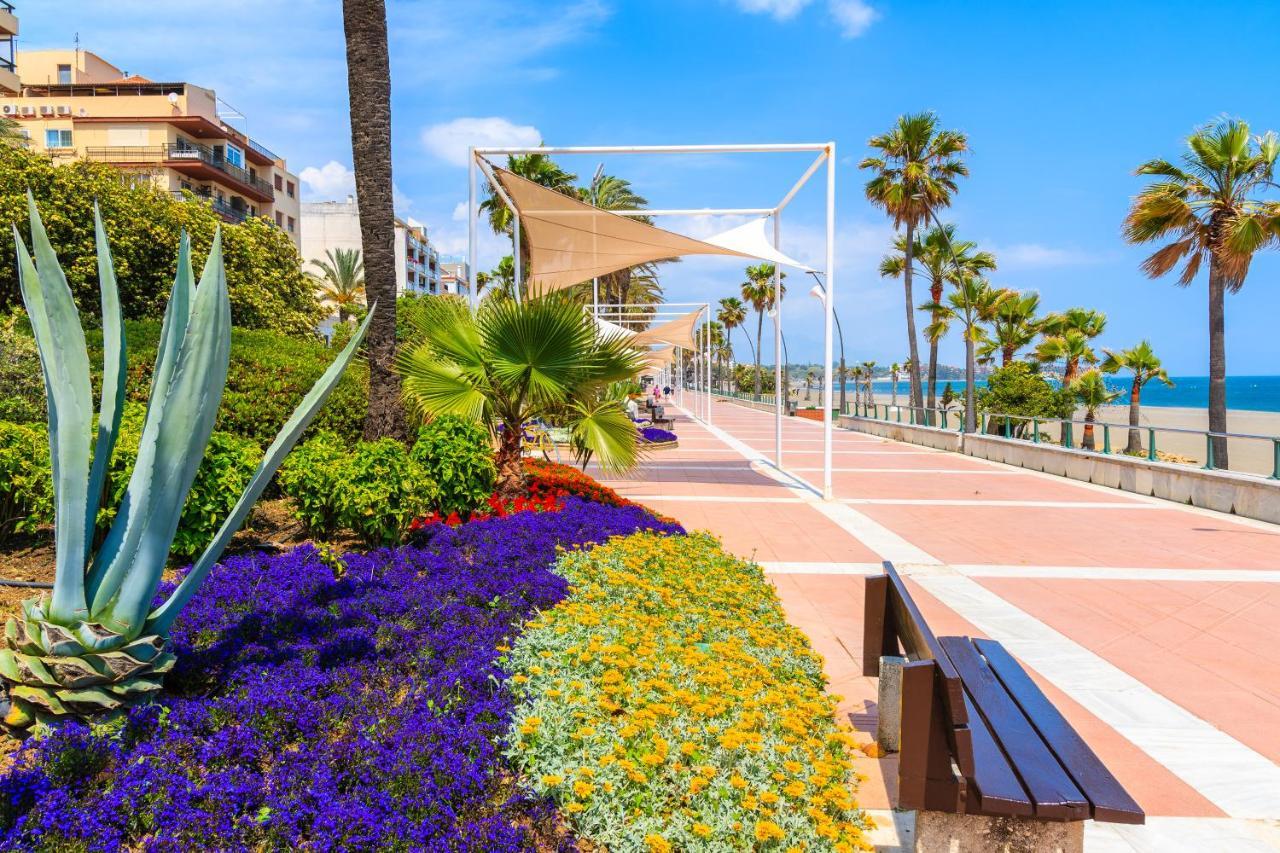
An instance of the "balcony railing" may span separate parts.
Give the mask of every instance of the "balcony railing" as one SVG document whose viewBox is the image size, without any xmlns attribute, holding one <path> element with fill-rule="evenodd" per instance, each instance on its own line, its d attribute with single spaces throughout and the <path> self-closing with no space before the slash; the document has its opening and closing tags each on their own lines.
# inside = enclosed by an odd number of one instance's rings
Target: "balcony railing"
<svg viewBox="0 0 1280 853">
<path fill-rule="evenodd" d="M 120 146 L 87 148 L 84 153 L 87 159 L 118 163 L 170 163 L 176 161 L 196 161 L 213 167 L 243 185 L 248 186 L 274 200 L 274 189 L 270 183 L 219 157 L 209 147 L 184 144 L 167 144 L 160 146 Z"/>
<path fill-rule="evenodd" d="M 246 208 L 233 206 L 224 200 L 210 194 L 200 192 L 193 190 L 180 190 L 172 192 L 175 196 L 185 200 L 189 197 L 197 201 L 210 203 L 214 211 L 230 221 L 237 223 L 245 221 L 250 215 L 250 211 Z"/>
<path fill-rule="evenodd" d="M 280 160 L 281 158 L 269 149 L 257 142 L 249 139 L 248 146 L 259 153 L 273 160 Z"/>
</svg>

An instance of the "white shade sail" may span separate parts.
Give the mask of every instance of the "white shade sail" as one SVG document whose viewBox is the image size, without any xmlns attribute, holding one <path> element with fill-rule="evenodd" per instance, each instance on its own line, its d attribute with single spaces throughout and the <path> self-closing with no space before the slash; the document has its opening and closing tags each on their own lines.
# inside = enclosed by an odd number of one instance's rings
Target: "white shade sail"
<svg viewBox="0 0 1280 853">
<path fill-rule="evenodd" d="M 698 346 L 693 333 L 695 327 L 703 310 L 700 308 L 685 315 L 658 326 L 636 333 L 631 340 L 633 344 L 650 343 L 665 343 L 691 350 L 697 350 Z"/>
<path fill-rule="evenodd" d="M 766 233 L 766 225 L 769 221 L 769 217 L 761 217 L 749 221 L 739 226 L 712 237 L 706 238 L 705 242 L 735 251 L 741 254 L 808 272 L 814 272 L 812 268 L 792 258 L 775 248 Z"/>
</svg>

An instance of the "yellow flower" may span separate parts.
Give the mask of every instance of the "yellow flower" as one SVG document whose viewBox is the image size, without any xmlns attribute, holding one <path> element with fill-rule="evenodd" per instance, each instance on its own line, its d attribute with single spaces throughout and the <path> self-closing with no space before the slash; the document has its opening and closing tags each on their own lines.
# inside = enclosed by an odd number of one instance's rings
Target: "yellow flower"
<svg viewBox="0 0 1280 853">
<path fill-rule="evenodd" d="M 747 788 L 747 782 L 743 778 L 736 774 L 730 778 L 730 785 L 736 789 L 741 790 Z"/>
<path fill-rule="evenodd" d="M 594 790 L 594 786 L 586 781 L 578 780 L 573 784 L 573 792 L 575 796 L 584 799 L 590 796 Z"/>
<path fill-rule="evenodd" d="M 762 820 L 756 823 L 754 834 L 757 841 L 766 842 L 783 839 L 785 834 L 781 827 L 772 821 L 766 820 Z"/>
<path fill-rule="evenodd" d="M 695 822 L 690 829 L 697 837 L 706 838 L 710 836 L 712 832 L 711 827 L 703 823 Z"/>
<path fill-rule="evenodd" d="M 648 846 L 650 853 L 669 853 L 673 849 L 670 843 L 660 835 L 656 834 L 649 834 L 645 836 L 644 841 Z"/>
<path fill-rule="evenodd" d="M 785 786 L 783 790 L 786 795 L 792 798 L 797 798 L 802 797 L 806 789 L 804 784 L 798 781 L 794 781 Z"/>
<path fill-rule="evenodd" d="M 569 813 L 573 814 L 582 812 L 586 808 L 583 804 L 576 802 L 570 802 L 563 806 L 564 810 Z"/>
<path fill-rule="evenodd" d="M 542 784 L 548 787 L 555 787 L 559 785 L 563 782 L 563 777 L 555 774 L 548 774 L 541 777 Z"/>
</svg>

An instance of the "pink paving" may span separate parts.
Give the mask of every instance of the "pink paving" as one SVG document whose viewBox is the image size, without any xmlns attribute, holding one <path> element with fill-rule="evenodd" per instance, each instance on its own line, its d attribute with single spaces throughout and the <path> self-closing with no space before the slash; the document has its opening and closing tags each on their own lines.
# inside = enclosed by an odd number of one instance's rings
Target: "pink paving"
<svg viewBox="0 0 1280 853">
<path fill-rule="evenodd" d="M 1280 528 L 1186 509 L 944 452 L 836 429 L 833 439 L 834 499 L 856 499 L 852 509 L 948 566 L 998 566 L 1007 577 L 975 577 L 981 586 L 1273 762 L 1280 762 L 1280 667 L 1274 654 L 1274 631 L 1280 620 Z M 722 401 L 712 409 L 715 432 L 684 416 L 676 424 L 681 446 L 656 453 L 637 474 L 605 483 L 694 529 L 706 529 L 721 537 L 729 551 L 764 563 L 858 564 L 772 575 L 788 616 L 824 655 L 831 691 L 841 697 L 840 710 L 859 730 L 874 733 L 876 682 L 861 675 L 862 572 L 882 558 L 875 548 L 821 512 L 815 496 L 771 474 L 765 461 L 745 458 L 719 431 L 771 461 L 774 452 L 773 415 Z M 1038 683 L 1151 815 L 1221 817 L 1224 812 L 1194 786 L 1090 712 L 1029 666 Z M 811 485 L 822 482 L 822 424 L 788 417 L 784 422 L 784 466 Z M 1265 583 L 1125 580 L 1125 569 L 1256 569 Z M 893 803 L 894 759 L 861 759 L 860 803 L 880 809 Z M 945 604 L 912 582 L 925 616 L 939 633 L 984 634 Z M 1018 577 L 1018 567 L 1081 567 L 1117 573 L 1114 580 Z M 1021 502 L 1054 502 L 1053 506 L 1021 506 Z"/>
</svg>

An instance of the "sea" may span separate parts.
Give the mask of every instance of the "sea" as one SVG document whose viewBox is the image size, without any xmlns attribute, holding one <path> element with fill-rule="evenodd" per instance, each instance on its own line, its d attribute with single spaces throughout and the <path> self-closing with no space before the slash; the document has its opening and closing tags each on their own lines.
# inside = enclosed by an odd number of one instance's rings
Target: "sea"
<svg viewBox="0 0 1280 853">
<path fill-rule="evenodd" d="M 1227 408 L 1233 410 L 1280 412 L 1280 376 L 1228 376 L 1226 382 Z M 1141 406 L 1207 409 L 1209 380 L 1207 376 L 1170 376 L 1175 386 L 1170 388 L 1155 380 L 1144 385 L 1141 397 Z M 1128 405 L 1131 380 L 1124 375 L 1106 376 L 1107 385 L 1113 390 L 1122 392 L 1113 405 Z M 887 380 L 873 381 L 873 388 L 878 398 L 891 393 L 891 382 Z M 898 381 L 898 396 L 905 401 L 909 388 L 908 381 Z M 965 382 L 952 380 L 950 384 L 957 395 L 963 394 Z M 938 381 L 939 395 L 948 381 Z M 976 387 L 985 387 L 985 380 L 977 380 Z M 847 388 L 852 392 L 852 382 Z"/>
</svg>

